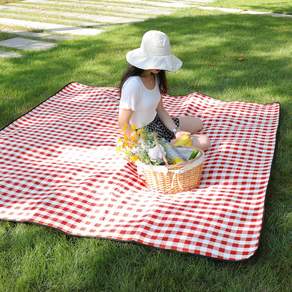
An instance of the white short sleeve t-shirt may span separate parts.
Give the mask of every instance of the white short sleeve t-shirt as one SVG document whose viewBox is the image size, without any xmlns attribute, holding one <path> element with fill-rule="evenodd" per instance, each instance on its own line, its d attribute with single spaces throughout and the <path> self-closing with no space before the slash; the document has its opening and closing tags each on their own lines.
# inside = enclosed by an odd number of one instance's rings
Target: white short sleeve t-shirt
<svg viewBox="0 0 292 292">
<path fill-rule="evenodd" d="M 139 76 L 132 76 L 127 79 L 123 85 L 122 90 L 120 101 L 119 110 L 124 109 L 130 109 L 134 111 L 130 119 L 129 123 L 134 125 L 140 128 L 148 124 L 153 121 L 157 113 L 156 109 L 159 103 L 161 98 L 161 94 L 159 89 L 158 80 L 157 76 L 155 76 L 155 87 L 151 90 L 145 87 L 142 80 Z"/>
</svg>

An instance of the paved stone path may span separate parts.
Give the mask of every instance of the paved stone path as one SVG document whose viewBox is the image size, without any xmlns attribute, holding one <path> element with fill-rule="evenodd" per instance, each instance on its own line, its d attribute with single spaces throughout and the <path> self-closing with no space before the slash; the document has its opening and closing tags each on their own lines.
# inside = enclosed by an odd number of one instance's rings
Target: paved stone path
<svg viewBox="0 0 292 292">
<path fill-rule="evenodd" d="M 64 40 L 72 39 L 72 36 L 70 35 L 55 34 L 52 32 L 36 32 L 24 31 L 13 28 L 2 28 L 1 31 L 3 32 L 30 38 L 39 38 L 44 39 L 61 41 Z"/>
<path fill-rule="evenodd" d="M 180 8 L 184 8 L 211 2 L 215 0 L 159 0 L 161 1 L 147 0 L 140 1 L 134 0 L 73 0 L 26 0 L 18 2 L 0 5 L 0 33 L 3 32 L 13 34 L 13 37 L 0 41 L 0 58 L 14 58 L 22 56 L 15 50 L 45 50 L 53 48 L 57 46 L 57 42 L 79 36 L 91 36 L 99 34 L 105 31 L 108 26 L 115 24 L 120 24 L 138 22 L 154 17 L 171 14 Z"/>
<path fill-rule="evenodd" d="M 2 51 L 0 51 L 0 58 L 12 58 L 21 57 L 22 55 L 16 52 Z"/>
<path fill-rule="evenodd" d="M 0 5 L 0 32 L 10 33 L 14 35 L 12 38 L 0 41 L 0 58 L 13 58 L 23 56 L 15 51 L 18 50 L 44 50 L 53 48 L 57 46 L 57 42 L 80 36 L 91 36 L 99 34 L 105 31 L 108 26 L 118 24 L 138 22 L 161 15 L 168 15 L 180 8 L 192 7 L 204 10 L 221 11 L 228 13 L 233 13 L 263 15 L 267 15 L 275 17 L 284 17 L 291 18 L 292 15 L 239 9 L 235 8 L 228 8 L 205 6 L 209 3 L 214 2 L 214 0 L 161 0 L 157 1 L 151 0 L 115 0 L 111 1 L 107 0 L 25 0 L 19 2 Z"/>
<path fill-rule="evenodd" d="M 17 49 L 26 50 L 44 50 L 57 46 L 57 44 L 55 43 L 51 43 L 43 41 L 37 40 L 28 39 L 19 37 L 15 37 L 15 38 L 8 39 L 6 40 L 0 41 L 0 46 Z"/>
</svg>

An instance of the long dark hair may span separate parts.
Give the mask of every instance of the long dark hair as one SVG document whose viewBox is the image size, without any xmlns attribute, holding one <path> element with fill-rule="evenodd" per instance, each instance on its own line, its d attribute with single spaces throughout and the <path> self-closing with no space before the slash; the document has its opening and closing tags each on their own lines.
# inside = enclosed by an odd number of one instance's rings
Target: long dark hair
<svg viewBox="0 0 292 292">
<path fill-rule="evenodd" d="M 141 76 L 144 70 L 136 67 L 130 64 L 128 64 L 128 67 L 123 74 L 119 85 L 119 93 L 121 94 L 122 89 L 123 85 L 128 78 L 132 76 Z M 162 95 L 163 94 L 167 94 L 168 90 L 168 88 L 165 70 L 160 70 L 158 74 L 159 85 L 159 89 Z"/>
</svg>

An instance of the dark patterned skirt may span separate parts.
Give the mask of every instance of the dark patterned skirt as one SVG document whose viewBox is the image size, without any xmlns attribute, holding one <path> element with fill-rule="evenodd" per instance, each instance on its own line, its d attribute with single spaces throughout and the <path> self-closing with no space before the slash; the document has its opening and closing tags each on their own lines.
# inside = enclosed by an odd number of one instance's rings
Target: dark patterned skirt
<svg viewBox="0 0 292 292">
<path fill-rule="evenodd" d="M 153 121 L 142 128 L 145 128 L 150 131 L 155 131 L 157 134 L 159 138 L 165 138 L 169 143 L 170 141 L 170 140 L 175 138 L 175 134 L 167 128 L 160 118 L 159 117 L 157 113 Z M 176 117 L 172 117 L 172 119 L 177 126 L 179 126 L 179 118 Z"/>
</svg>

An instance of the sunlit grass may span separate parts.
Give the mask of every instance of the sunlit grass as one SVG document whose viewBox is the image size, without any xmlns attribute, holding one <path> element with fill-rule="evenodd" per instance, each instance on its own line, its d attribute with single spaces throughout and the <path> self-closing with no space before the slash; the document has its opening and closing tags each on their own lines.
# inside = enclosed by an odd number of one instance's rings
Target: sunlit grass
<svg viewBox="0 0 292 292">
<path fill-rule="evenodd" d="M 0 4 L 3 5 L 1 4 L 15 3 L 22 1 L 20 0 L 0 0 Z"/>
<path fill-rule="evenodd" d="M 292 14 L 292 1 L 288 0 L 267 0 L 269 1 L 263 0 L 217 0 L 217 1 L 210 3 L 208 3 L 208 5 L 213 6 L 219 6 L 226 7 L 239 8 L 252 10 L 265 11 L 269 11 L 277 13 L 281 13 Z"/>
</svg>

